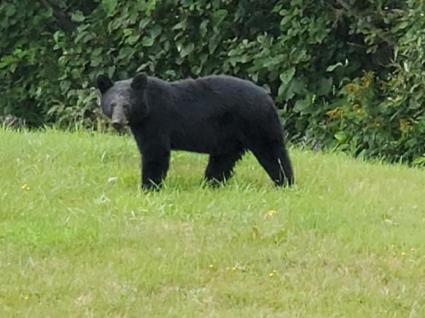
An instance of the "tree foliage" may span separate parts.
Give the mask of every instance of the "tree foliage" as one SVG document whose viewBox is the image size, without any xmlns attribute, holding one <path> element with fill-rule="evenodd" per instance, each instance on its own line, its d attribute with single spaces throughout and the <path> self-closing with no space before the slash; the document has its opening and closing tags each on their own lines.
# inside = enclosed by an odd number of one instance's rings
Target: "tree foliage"
<svg viewBox="0 0 425 318">
<path fill-rule="evenodd" d="M 393 0 L 366 1 L 350 0 L 276 0 L 266 1 L 244 0 L 150 0 L 125 1 L 109 0 L 60 0 L 20 1 L 4 0 L 0 5 L 0 87 L 2 94 L 0 101 L 0 115 L 14 115 L 33 125 L 54 123 L 66 127 L 76 122 L 86 126 L 96 126 L 101 118 L 96 105 L 96 92 L 92 85 L 97 74 L 106 73 L 117 80 L 130 77 L 140 70 L 169 80 L 215 73 L 225 73 L 253 80 L 268 89 L 277 101 L 292 141 L 316 147 L 335 147 L 360 155 L 425 164 L 425 80 L 423 75 L 425 32 L 425 2 L 418 0 L 399 1 Z"/>
</svg>

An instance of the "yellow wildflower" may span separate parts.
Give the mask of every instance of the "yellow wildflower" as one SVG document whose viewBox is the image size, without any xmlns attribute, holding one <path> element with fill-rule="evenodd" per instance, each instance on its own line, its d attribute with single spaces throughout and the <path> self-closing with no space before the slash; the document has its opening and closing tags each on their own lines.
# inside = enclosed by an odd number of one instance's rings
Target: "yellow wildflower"
<svg viewBox="0 0 425 318">
<path fill-rule="evenodd" d="M 354 83 L 350 83 L 345 86 L 345 89 L 348 94 L 354 94 L 358 92 L 360 88 L 360 86 Z"/>
<path fill-rule="evenodd" d="M 400 131 L 403 132 L 408 132 L 412 127 L 411 121 L 408 119 L 400 119 L 399 123 Z"/>
<path fill-rule="evenodd" d="M 270 210 L 265 213 L 265 217 L 268 218 L 272 218 L 276 213 L 277 215 L 277 210 L 273 209 Z"/>
<path fill-rule="evenodd" d="M 326 113 L 327 116 L 331 119 L 342 117 L 343 111 L 340 107 L 338 107 L 334 109 L 327 112 Z"/>
</svg>

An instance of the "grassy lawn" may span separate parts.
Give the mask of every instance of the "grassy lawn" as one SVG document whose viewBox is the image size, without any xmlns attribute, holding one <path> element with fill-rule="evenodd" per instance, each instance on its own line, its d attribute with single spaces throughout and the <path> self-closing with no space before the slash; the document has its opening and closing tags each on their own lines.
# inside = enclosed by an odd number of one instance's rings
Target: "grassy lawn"
<svg viewBox="0 0 425 318">
<path fill-rule="evenodd" d="M 249 154 L 238 164 L 235 177 L 225 187 L 214 189 L 202 187 L 201 180 L 207 156 L 174 152 L 165 189 L 156 193 L 142 193 L 139 189 L 139 158 L 135 144 L 130 137 L 84 133 L 68 133 L 53 131 L 33 133 L 0 130 L 0 317 L 419 317 L 425 317 L 425 170 L 358 161 L 341 154 L 325 154 L 291 150 L 298 185 L 291 189 L 275 188 L 255 159 Z"/>
</svg>

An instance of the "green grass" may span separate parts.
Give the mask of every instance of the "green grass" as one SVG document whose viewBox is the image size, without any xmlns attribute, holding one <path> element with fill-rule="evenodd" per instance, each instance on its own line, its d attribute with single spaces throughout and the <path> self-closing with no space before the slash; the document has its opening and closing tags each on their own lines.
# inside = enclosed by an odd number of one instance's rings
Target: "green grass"
<svg viewBox="0 0 425 318">
<path fill-rule="evenodd" d="M 16 132 L 0 130 L 0 317 L 425 317 L 425 170 L 358 161 L 341 154 L 323 154 L 291 149 L 298 184 L 292 189 L 275 188 L 255 159 L 249 154 L 238 164 L 235 177 L 224 187 L 213 189 L 200 186 L 207 156 L 174 152 L 165 188 L 159 192 L 144 193 L 139 190 L 139 158 L 135 144 L 130 137 L 87 133 L 43 132 Z"/>
</svg>

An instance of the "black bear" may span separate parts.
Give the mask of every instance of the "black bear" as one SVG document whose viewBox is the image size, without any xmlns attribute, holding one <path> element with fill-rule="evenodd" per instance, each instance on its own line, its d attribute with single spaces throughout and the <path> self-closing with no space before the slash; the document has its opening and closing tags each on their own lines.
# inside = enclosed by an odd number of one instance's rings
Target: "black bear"
<svg viewBox="0 0 425 318">
<path fill-rule="evenodd" d="M 169 82 L 140 73 L 131 79 L 114 82 L 104 74 L 97 77 L 97 86 L 101 93 L 101 107 L 105 115 L 111 119 L 114 127 L 120 130 L 125 124 L 129 126 L 142 156 L 142 188 L 150 189 L 159 187 L 167 174 L 171 150 L 182 150 L 209 154 L 209 160 L 205 173 L 205 178 L 209 183 L 216 184 L 221 183 L 231 177 L 235 164 L 248 149 L 252 152 L 276 185 L 291 185 L 294 181 L 291 163 L 284 143 L 283 130 L 274 103 L 264 89 L 248 81 L 229 76 L 220 75 Z"/>
</svg>

